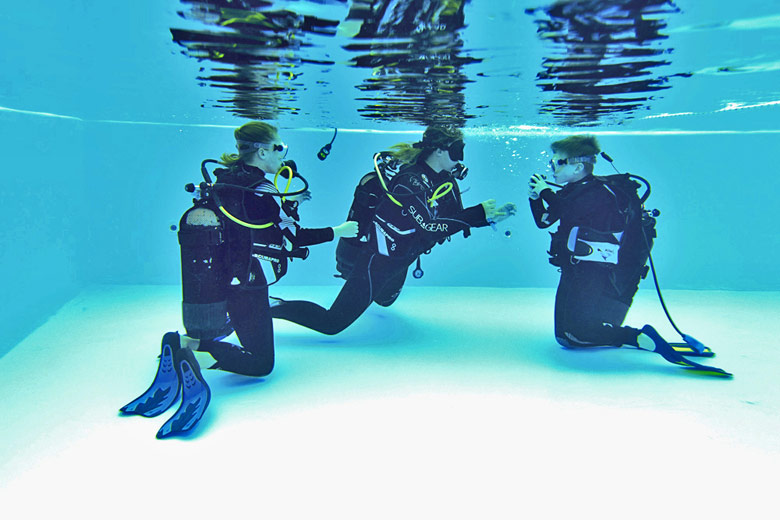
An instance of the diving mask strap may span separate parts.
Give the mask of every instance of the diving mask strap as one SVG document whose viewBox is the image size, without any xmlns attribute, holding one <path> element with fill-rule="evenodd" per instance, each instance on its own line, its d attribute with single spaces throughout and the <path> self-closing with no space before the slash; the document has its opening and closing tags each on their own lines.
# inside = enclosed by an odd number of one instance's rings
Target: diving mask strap
<svg viewBox="0 0 780 520">
<path fill-rule="evenodd" d="M 252 141 L 236 140 L 236 146 L 239 151 L 241 151 L 239 147 L 240 146 L 249 146 L 255 149 L 259 149 L 263 147 L 265 145 L 262 143 Z"/>
<path fill-rule="evenodd" d="M 577 157 L 566 158 L 567 164 L 576 163 L 586 163 L 595 164 L 597 159 L 596 156 L 581 156 Z"/>
</svg>

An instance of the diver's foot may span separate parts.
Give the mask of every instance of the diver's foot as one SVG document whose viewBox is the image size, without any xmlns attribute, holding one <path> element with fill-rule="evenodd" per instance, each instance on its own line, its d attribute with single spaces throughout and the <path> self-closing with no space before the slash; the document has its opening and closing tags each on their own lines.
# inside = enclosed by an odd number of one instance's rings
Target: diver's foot
<svg viewBox="0 0 780 520">
<path fill-rule="evenodd" d="M 120 409 L 121 413 L 127 415 L 140 415 L 146 417 L 155 417 L 170 408 L 178 398 L 181 385 L 178 370 L 174 362 L 177 352 L 181 350 L 179 334 L 175 332 L 168 332 L 163 336 L 161 344 L 161 352 L 157 372 L 151 386 L 141 395 Z"/>
</svg>

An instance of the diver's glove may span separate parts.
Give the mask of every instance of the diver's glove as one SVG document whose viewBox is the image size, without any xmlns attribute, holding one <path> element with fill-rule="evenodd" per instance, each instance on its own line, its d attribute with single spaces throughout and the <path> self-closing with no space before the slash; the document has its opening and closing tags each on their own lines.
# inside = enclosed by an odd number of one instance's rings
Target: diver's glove
<svg viewBox="0 0 780 520">
<path fill-rule="evenodd" d="M 492 216 L 488 220 L 493 223 L 500 222 L 516 214 L 517 210 L 515 203 L 507 203 L 495 209 Z"/>
<path fill-rule="evenodd" d="M 482 202 L 481 205 L 484 211 L 486 220 L 491 221 L 496 213 L 496 203 L 495 199 L 489 199 Z"/>
<path fill-rule="evenodd" d="M 515 214 L 517 210 L 515 203 L 507 203 L 499 207 L 496 207 L 495 199 L 490 199 L 481 203 L 485 213 L 485 218 L 490 222 L 499 222 Z"/>
<path fill-rule="evenodd" d="M 533 174 L 529 180 L 529 198 L 533 200 L 537 200 L 540 196 L 541 192 L 547 189 L 552 189 L 550 185 L 546 181 L 546 177 L 541 174 Z"/>
<path fill-rule="evenodd" d="M 334 232 L 334 238 L 353 238 L 357 237 L 358 233 L 358 223 L 354 221 L 347 221 L 340 225 L 332 228 Z"/>
<path fill-rule="evenodd" d="M 513 203 L 509 202 L 496 209 L 496 213 L 492 219 L 494 222 L 498 222 L 516 214 L 517 212 L 517 206 Z"/>
</svg>

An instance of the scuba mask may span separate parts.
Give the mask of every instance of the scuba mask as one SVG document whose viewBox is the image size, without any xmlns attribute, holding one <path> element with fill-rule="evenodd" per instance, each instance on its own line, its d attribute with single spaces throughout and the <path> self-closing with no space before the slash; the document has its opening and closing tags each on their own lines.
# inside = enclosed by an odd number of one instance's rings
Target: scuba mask
<svg viewBox="0 0 780 520">
<path fill-rule="evenodd" d="M 422 141 L 417 142 L 413 144 L 413 148 L 417 148 L 431 150 L 439 149 L 447 151 L 451 160 L 455 162 L 459 162 L 463 160 L 464 156 L 464 149 L 465 143 L 460 139 L 452 142 L 448 145 L 440 144 L 436 144 L 434 139 L 425 140 L 425 136 Z"/>
<path fill-rule="evenodd" d="M 462 140 L 458 140 L 453 142 L 449 145 L 447 149 L 450 159 L 455 162 L 461 162 L 464 158 L 464 148 L 465 144 Z"/>
<path fill-rule="evenodd" d="M 567 165 L 572 165 L 578 163 L 585 163 L 596 164 L 596 156 L 581 156 L 579 157 L 573 157 L 562 159 L 556 159 L 558 160 L 550 159 L 549 164 L 550 168 L 554 171 L 559 167 Z"/>
</svg>

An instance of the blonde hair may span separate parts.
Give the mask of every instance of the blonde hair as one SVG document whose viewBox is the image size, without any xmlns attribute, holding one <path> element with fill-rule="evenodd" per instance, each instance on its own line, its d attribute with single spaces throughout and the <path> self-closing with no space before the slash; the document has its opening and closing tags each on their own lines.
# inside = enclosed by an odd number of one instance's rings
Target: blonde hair
<svg viewBox="0 0 780 520">
<path fill-rule="evenodd" d="M 278 129 L 267 123 L 254 121 L 245 124 L 238 128 L 234 132 L 234 136 L 236 140 L 238 153 L 225 153 L 221 155 L 220 162 L 228 167 L 232 167 L 243 161 L 243 158 L 257 150 L 253 143 L 269 144 L 278 138 Z"/>
</svg>

